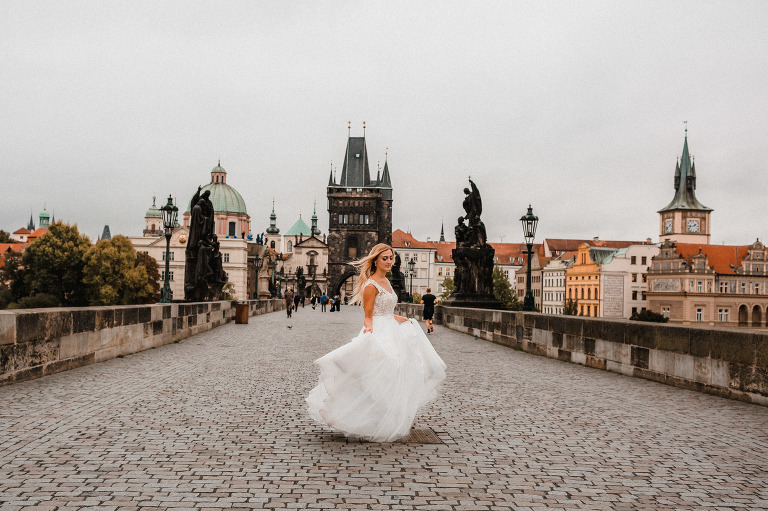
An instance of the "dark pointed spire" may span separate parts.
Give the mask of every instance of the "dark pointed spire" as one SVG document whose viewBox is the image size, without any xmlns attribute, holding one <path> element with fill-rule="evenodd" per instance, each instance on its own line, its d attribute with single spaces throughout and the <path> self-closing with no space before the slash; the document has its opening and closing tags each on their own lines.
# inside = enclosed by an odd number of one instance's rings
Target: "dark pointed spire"
<svg viewBox="0 0 768 511">
<path fill-rule="evenodd" d="M 30 215 L 30 219 L 27 228 L 28 230 L 33 231 L 35 230 L 35 226 L 32 213 Z"/>
<path fill-rule="evenodd" d="M 266 229 L 266 233 L 272 235 L 279 234 L 280 230 L 276 226 L 276 216 L 274 206 L 275 201 L 273 197 L 273 206 L 272 211 L 270 217 L 270 226 Z"/>
<path fill-rule="evenodd" d="M 329 180 L 328 187 L 331 187 L 335 185 L 334 181 L 333 168 L 333 164 L 331 160 L 331 166 Z"/>
<path fill-rule="evenodd" d="M 695 198 L 696 179 L 695 170 L 690 156 L 687 138 L 687 124 L 682 154 L 676 165 L 674 181 L 675 187 L 675 195 L 671 203 L 658 212 L 683 209 L 688 210 L 713 211 L 702 204 Z"/>
<path fill-rule="evenodd" d="M 444 222 L 441 222 L 441 228 L 440 241 L 443 242 L 445 241 L 444 230 Z"/>
<path fill-rule="evenodd" d="M 320 234 L 320 230 L 317 226 L 318 218 L 316 212 L 316 198 L 314 202 L 313 214 L 311 218 L 311 234 L 312 236 L 316 236 Z"/>
<path fill-rule="evenodd" d="M 349 136 L 345 156 L 341 177 L 339 182 L 339 186 L 354 188 L 359 188 L 371 186 L 370 172 L 369 168 L 365 137 L 353 137 Z"/>
</svg>

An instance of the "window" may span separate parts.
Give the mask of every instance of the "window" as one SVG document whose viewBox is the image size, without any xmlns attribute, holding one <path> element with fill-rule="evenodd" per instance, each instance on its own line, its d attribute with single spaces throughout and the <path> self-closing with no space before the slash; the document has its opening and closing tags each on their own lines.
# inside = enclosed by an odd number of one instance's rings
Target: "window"
<svg viewBox="0 0 768 511">
<path fill-rule="evenodd" d="M 636 256 L 631 256 L 631 260 L 630 264 L 633 265 L 637 264 L 636 259 L 637 259 Z"/>
<path fill-rule="evenodd" d="M 222 254 L 223 258 L 223 262 L 227 263 L 230 262 L 230 254 L 228 253 L 224 253 Z"/>
<path fill-rule="evenodd" d="M 289 240 L 287 244 L 287 252 L 292 252 L 292 250 L 293 246 L 292 241 Z"/>
<path fill-rule="evenodd" d="M 699 281 L 695 284 L 697 284 L 697 292 L 701 293 L 702 291 L 703 293 L 703 282 Z"/>
<path fill-rule="evenodd" d="M 702 322 L 703 320 L 703 308 L 697 308 L 696 311 L 696 321 L 698 322 Z"/>
<path fill-rule="evenodd" d="M 645 283 L 647 282 L 647 274 L 642 274 L 642 282 Z"/>
<path fill-rule="evenodd" d="M 503 270 L 505 278 L 509 279 L 509 271 L 507 270 Z"/>
<path fill-rule="evenodd" d="M 662 307 L 661 310 L 662 315 L 667 318 L 669 318 L 670 308 L 668 307 Z"/>
<path fill-rule="evenodd" d="M 646 293 L 647 292 L 643 291 L 641 293 L 641 298 L 644 302 L 646 299 Z"/>
<path fill-rule="evenodd" d="M 632 315 L 636 315 L 637 313 L 637 307 L 632 307 Z"/>
<path fill-rule="evenodd" d="M 641 264 L 643 265 L 647 265 L 647 258 L 646 256 L 642 256 L 641 259 Z"/>
<path fill-rule="evenodd" d="M 236 237 L 236 228 L 235 230 L 236 225 L 235 222 L 229 222 L 228 229 L 228 236 L 232 237 Z"/>
<path fill-rule="evenodd" d="M 271 249 L 275 249 L 275 242 L 274 240 L 270 242 L 270 247 Z"/>
<path fill-rule="evenodd" d="M 718 321 L 721 322 L 728 322 L 729 320 L 729 309 L 725 309 L 722 308 L 718 309 Z"/>
<path fill-rule="evenodd" d="M 632 300 L 637 300 L 637 298 L 638 292 L 636 291 L 632 291 Z"/>
<path fill-rule="evenodd" d="M 168 276 L 169 276 L 169 280 L 172 281 L 174 280 L 174 273 L 173 271 L 169 271 Z M 165 279 L 165 273 L 164 269 L 161 273 L 161 280 L 164 281 Z"/>
<path fill-rule="evenodd" d="M 438 276 L 442 276 L 443 274 L 443 269 L 442 267 L 438 267 Z"/>
<path fill-rule="evenodd" d="M 741 285 L 741 293 L 744 294 L 746 293 L 746 284 L 742 282 Z"/>
<path fill-rule="evenodd" d="M 174 252 L 169 252 L 169 261 L 173 261 L 174 259 Z M 166 259 L 166 252 L 163 252 L 162 255 L 162 261 L 165 261 Z"/>
<path fill-rule="evenodd" d="M 728 291 L 728 283 L 726 282 L 721 282 L 719 283 L 720 293 L 727 293 Z"/>
<path fill-rule="evenodd" d="M 754 294 L 759 294 L 760 290 L 760 285 L 758 284 L 754 284 Z"/>
<path fill-rule="evenodd" d="M 635 273 L 633 273 L 631 279 L 632 282 L 637 282 L 637 274 Z"/>
<path fill-rule="evenodd" d="M 450 268 L 446 268 L 445 272 L 445 276 L 450 276 L 451 274 L 451 270 Z"/>
</svg>

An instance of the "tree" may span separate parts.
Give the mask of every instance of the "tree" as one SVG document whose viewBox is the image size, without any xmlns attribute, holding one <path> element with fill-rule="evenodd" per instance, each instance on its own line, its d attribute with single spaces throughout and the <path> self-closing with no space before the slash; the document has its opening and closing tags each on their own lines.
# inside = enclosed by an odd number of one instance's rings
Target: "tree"
<svg viewBox="0 0 768 511">
<path fill-rule="evenodd" d="M 444 289 L 443 293 L 440 294 L 441 301 L 445 301 L 452 294 L 455 289 L 455 284 L 452 278 L 448 277 L 445 277 L 442 283 L 442 286 Z"/>
<path fill-rule="evenodd" d="M 96 245 L 92 246 L 85 256 L 84 277 L 83 281 L 87 286 L 91 305 L 123 305 L 145 303 L 153 298 L 153 288 L 150 283 L 145 267 L 137 264 L 136 252 L 131 243 L 126 237 L 118 235 L 110 240 L 102 239 Z"/>
<path fill-rule="evenodd" d="M 223 287 L 219 295 L 218 299 L 223 301 L 230 300 L 235 300 L 236 292 L 234 284 L 229 280 Z"/>
<path fill-rule="evenodd" d="M 665 323 L 669 321 L 669 318 L 661 314 L 653 312 L 649 310 L 643 310 L 638 313 L 633 313 L 629 319 L 632 320 L 637 321 L 652 322 Z"/>
<path fill-rule="evenodd" d="M 79 233 L 76 225 L 72 226 L 57 222 L 50 226 L 47 232 L 40 238 L 29 245 L 23 253 L 22 263 L 25 268 L 25 283 L 29 295 L 46 294 L 54 296 L 62 306 L 82 306 L 88 303 L 86 286 L 83 281 L 84 258 L 91 245 L 89 238 Z"/>
<path fill-rule="evenodd" d="M 578 299 L 567 299 L 564 305 L 563 314 L 568 315 L 574 316 L 579 315 L 578 308 Z"/>
<path fill-rule="evenodd" d="M 11 252 L 6 254 L 5 259 L 5 265 L 0 268 L 0 281 L 5 288 L 5 296 L 7 301 L 1 304 L 3 309 L 12 302 L 17 302 L 29 295 L 28 288 L 25 279 L 26 271 L 22 263 L 22 253 L 18 252 Z"/>
<path fill-rule="evenodd" d="M 160 298 L 160 291 L 161 287 L 160 280 L 161 275 L 157 261 L 147 253 L 143 252 L 136 252 L 136 266 L 143 266 L 147 274 L 149 284 L 152 288 L 152 295 L 143 303 L 157 303 Z"/>
<path fill-rule="evenodd" d="M 412 295 L 412 303 L 418 304 L 420 303 L 422 299 L 422 295 L 416 291 L 414 291 Z"/>
<path fill-rule="evenodd" d="M 0 243 L 14 243 L 14 241 L 10 233 L 0 229 Z"/>
<path fill-rule="evenodd" d="M 492 274 L 493 282 L 494 296 L 502 305 L 507 310 L 522 310 L 522 305 L 517 298 L 516 294 L 512 288 L 508 279 L 504 274 L 503 270 L 496 264 Z"/>
</svg>

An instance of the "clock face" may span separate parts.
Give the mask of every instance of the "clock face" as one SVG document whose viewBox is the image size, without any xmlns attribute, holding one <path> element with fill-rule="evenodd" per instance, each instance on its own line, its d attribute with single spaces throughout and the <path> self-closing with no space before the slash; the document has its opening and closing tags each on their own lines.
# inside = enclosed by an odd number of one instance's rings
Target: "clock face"
<svg viewBox="0 0 768 511">
<path fill-rule="evenodd" d="M 694 219 L 690 219 L 692 220 L 688 220 L 687 226 L 689 232 L 698 232 L 699 230 L 699 221 Z"/>
<path fill-rule="evenodd" d="M 665 225 L 665 233 L 671 233 L 672 231 L 672 220 L 666 220 Z"/>
</svg>

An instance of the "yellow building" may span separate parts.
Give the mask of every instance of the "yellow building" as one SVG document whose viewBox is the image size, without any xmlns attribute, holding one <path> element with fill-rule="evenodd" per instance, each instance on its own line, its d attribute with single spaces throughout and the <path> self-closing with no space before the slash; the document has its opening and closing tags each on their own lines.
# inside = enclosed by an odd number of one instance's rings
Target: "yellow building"
<svg viewBox="0 0 768 511">
<path fill-rule="evenodd" d="M 590 255 L 591 246 L 587 243 L 583 243 L 578 246 L 576 258 L 571 268 L 566 268 L 566 300 L 578 301 L 578 314 L 584 316 L 599 317 L 599 290 L 600 286 L 598 265 L 594 262 Z"/>
</svg>

